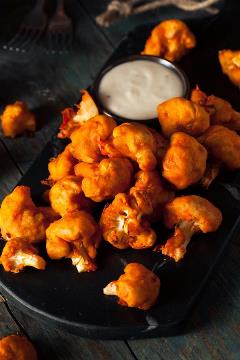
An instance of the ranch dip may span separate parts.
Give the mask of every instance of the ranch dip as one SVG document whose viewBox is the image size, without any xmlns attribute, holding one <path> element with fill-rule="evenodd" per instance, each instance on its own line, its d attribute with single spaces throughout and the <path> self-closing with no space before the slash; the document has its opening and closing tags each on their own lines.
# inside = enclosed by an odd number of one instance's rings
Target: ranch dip
<svg viewBox="0 0 240 360">
<path fill-rule="evenodd" d="M 99 99 L 104 108 L 114 114 L 127 119 L 134 120 L 143 120 L 152 119 L 157 117 L 157 105 L 162 102 L 170 98 L 178 96 L 183 96 L 183 85 L 181 80 L 177 73 L 162 64 L 147 60 L 135 60 L 126 62 L 116 66 L 107 72 L 101 79 L 98 90 Z"/>
</svg>

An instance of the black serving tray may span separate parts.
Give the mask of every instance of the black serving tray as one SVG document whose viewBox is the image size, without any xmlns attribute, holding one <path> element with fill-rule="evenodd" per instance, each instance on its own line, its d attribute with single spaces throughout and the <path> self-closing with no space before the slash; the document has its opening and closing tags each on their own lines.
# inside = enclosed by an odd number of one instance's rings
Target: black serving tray
<svg viewBox="0 0 240 360">
<path fill-rule="evenodd" d="M 150 251 L 118 250 L 103 241 L 97 258 L 98 268 L 96 272 L 78 274 L 69 260 L 54 261 L 47 260 L 48 265 L 45 271 L 29 269 L 18 275 L 5 272 L 0 268 L 0 284 L 2 293 L 6 296 L 7 300 L 38 319 L 45 320 L 50 324 L 60 327 L 68 331 L 92 338 L 112 339 L 163 336 L 176 334 L 181 328 L 195 301 L 227 244 L 239 235 L 240 229 L 240 172 L 220 176 L 210 187 L 208 191 L 195 187 L 188 189 L 187 193 L 198 194 L 207 198 L 223 211 L 223 222 L 218 231 L 212 234 L 200 234 L 194 237 L 189 245 L 185 258 L 178 263 L 165 259 L 161 254 Z M 206 20 L 193 20 L 188 24 L 198 38 L 198 47 L 189 53 L 180 64 L 189 77 L 192 87 L 197 83 L 208 93 L 213 93 L 230 100 L 235 108 L 239 110 L 239 90 L 230 83 L 221 72 L 217 60 L 217 50 L 221 48 L 239 46 L 237 37 L 238 31 L 228 24 L 228 32 L 224 30 L 223 16 Z M 122 273 L 125 265 L 130 262 L 140 262 L 155 272 L 161 278 L 161 291 L 157 304 L 147 312 L 118 305 L 115 297 L 104 296 L 102 292 L 103 287 Z M 47 166 L 49 158 L 57 155 L 64 147 L 64 142 L 55 138 L 45 148 L 35 163 L 19 183 L 31 186 L 33 199 L 40 205 L 44 186 L 39 182 L 48 176 Z M 105 65 L 108 66 L 112 61 L 125 56 L 140 52 L 153 24 L 149 24 L 137 28 L 126 36 Z M 166 241 L 163 228 L 161 224 L 155 227 L 160 241 Z M 44 257 L 47 258 L 43 243 L 41 251 Z"/>
</svg>

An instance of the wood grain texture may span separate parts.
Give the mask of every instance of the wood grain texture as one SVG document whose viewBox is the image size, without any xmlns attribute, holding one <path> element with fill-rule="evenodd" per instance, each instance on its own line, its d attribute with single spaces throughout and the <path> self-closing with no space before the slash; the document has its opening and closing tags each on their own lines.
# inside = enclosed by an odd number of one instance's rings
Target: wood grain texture
<svg viewBox="0 0 240 360">
<path fill-rule="evenodd" d="M 190 315 L 182 334 L 171 338 L 165 338 L 142 340 L 129 341 L 129 345 L 136 356 L 139 360 L 170 360 L 168 359 L 181 360 L 240 360 L 240 309 L 239 305 L 240 301 L 240 269 L 239 256 L 240 236 L 238 241 L 230 244 L 223 256 L 221 262 L 216 268 L 213 274 L 199 298 L 194 310 Z"/>
<path fill-rule="evenodd" d="M 61 330 L 49 327 L 47 323 L 38 321 L 37 322 L 33 319 L 10 305 L 11 312 L 12 312 L 26 332 L 30 335 L 31 339 L 34 343 L 40 356 L 40 360 L 116 360 L 134 360 L 134 358 L 131 354 L 126 344 L 122 341 L 102 341 L 85 339 L 80 337 L 63 332 Z"/>
<path fill-rule="evenodd" d="M 0 295 L 0 338 L 7 336 L 12 334 L 21 333 L 21 329 L 10 314 L 5 303 L 3 298 Z"/>
</svg>

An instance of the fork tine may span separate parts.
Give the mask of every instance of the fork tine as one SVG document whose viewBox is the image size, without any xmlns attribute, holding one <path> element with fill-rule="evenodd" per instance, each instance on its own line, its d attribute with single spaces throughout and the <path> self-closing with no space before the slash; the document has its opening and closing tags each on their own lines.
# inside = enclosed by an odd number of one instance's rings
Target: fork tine
<svg viewBox="0 0 240 360">
<path fill-rule="evenodd" d="M 66 52 L 70 52 L 72 49 L 72 34 L 70 32 L 66 32 L 64 35 L 65 41 L 65 50 Z"/>
<path fill-rule="evenodd" d="M 34 42 L 35 44 L 41 34 L 41 32 L 40 31 L 35 29 L 36 30 L 31 31 L 31 33 L 29 37 L 28 37 L 26 41 L 21 44 L 22 52 L 25 52 L 29 46 L 31 46 Z"/>
<path fill-rule="evenodd" d="M 26 29 L 24 28 L 20 28 L 19 30 L 10 41 L 3 46 L 3 49 L 7 49 L 12 50 L 15 46 L 21 39 L 23 37 L 25 38 L 27 34 L 26 33 Z"/>
</svg>

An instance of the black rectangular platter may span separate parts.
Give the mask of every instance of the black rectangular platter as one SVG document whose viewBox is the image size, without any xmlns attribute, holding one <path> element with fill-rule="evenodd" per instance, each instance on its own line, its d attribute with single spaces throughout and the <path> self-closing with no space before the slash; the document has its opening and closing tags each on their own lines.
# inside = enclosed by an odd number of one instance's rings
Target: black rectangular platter
<svg viewBox="0 0 240 360">
<path fill-rule="evenodd" d="M 198 194 L 207 198 L 223 211 L 223 223 L 217 232 L 205 235 L 199 234 L 192 239 L 185 258 L 178 263 L 164 260 L 163 256 L 150 250 L 141 251 L 127 250 L 118 250 L 105 243 L 101 245 L 97 259 L 98 267 L 97 272 L 78 274 L 75 268 L 71 265 L 70 260 L 53 261 L 49 260 L 45 272 L 29 269 L 18 275 L 7 273 L 0 269 L 0 280 L 1 290 L 8 300 L 37 319 L 46 320 L 50 324 L 80 335 L 95 338 L 112 339 L 163 336 L 176 334 L 182 327 L 194 303 L 229 241 L 233 241 L 240 234 L 240 172 L 220 175 L 207 191 L 194 186 L 186 192 L 193 194 Z M 221 72 L 217 59 L 218 49 L 240 47 L 237 36 L 236 25 L 221 15 L 213 18 L 191 20 L 188 24 L 197 37 L 199 46 L 184 57 L 180 64 L 188 76 L 192 87 L 197 84 L 209 94 L 213 93 L 230 101 L 235 108 L 239 111 L 240 97 L 239 89 L 233 86 Z M 118 306 L 116 298 L 103 296 L 102 291 L 103 287 L 122 273 L 125 265 L 132 261 L 141 263 L 154 270 L 161 280 L 161 289 L 158 302 L 149 312 Z M 64 147 L 64 143 L 54 137 L 41 154 L 35 163 L 22 179 L 20 183 L 31 187 L 33 199 L 39 204 L 44 187 L 39 182 L 48 176 L 47 166 L 49 158 L 57 155 Z M 125 37 L 105 66 L 122 57 L 140 52 L 154 24 L 150 24 L 137 27 Z M 159 241 L 164 241 L 164 231 L 160 223 L 156 228 L 158 233 Z M 43 245 L 42 247 L 43 256 L 47 258 Z M 224 31 L 227 25 L 228 31 Z"/>
</svg>

